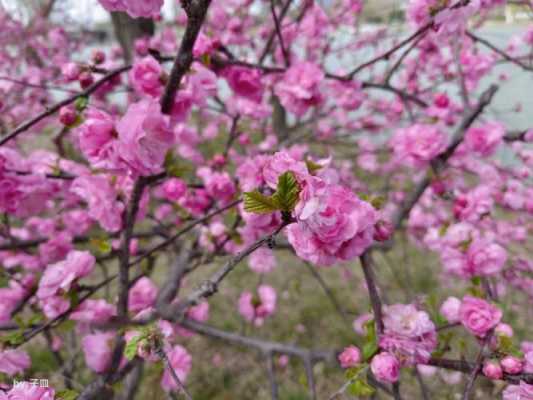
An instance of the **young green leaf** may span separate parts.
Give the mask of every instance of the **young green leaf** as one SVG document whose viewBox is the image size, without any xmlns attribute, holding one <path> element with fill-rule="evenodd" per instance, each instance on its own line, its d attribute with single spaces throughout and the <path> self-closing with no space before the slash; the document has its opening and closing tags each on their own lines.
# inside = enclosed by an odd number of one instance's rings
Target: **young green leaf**
<svg viewBox="0 0 533 400">
<path fill-rule="evenodd" d="M 351 383 L 348 387 L 348 391 L 351 395 L 356 396 L 366 397 L 370 396 L 374 393 L 374 389 L 363 379 L 359 379 Z"/>
<path fill-rule="evenodd" d="M 77 391 L 68 389 L 64 389 L 56 393 L 56 398 L 59 400 L 74 400 L 78 398 L 79 394 Z"/>
<path fill-rule="evenodd" d="M 277 189 L 272 198 L 279 204 L 279 208 L 283 211 L 289 212 L 293 210 L 298 200 L 300 188 L 296 179 L 294 175 L 291 171 L 287 171 L 279 176 L 278 181 Z"/>
<path fill-rule="evenodd" d="M 257 190 L 250 192 L 244 192 L 244 207 L 245 211 L 255 213 L 268 213 L 276 211 L 280 209 L 280 205 L 273 197 L 269 197 L 264 195 Z"/>
<path fill-rule="evenodd" d="M 136 355 L 138 346 L 141 340 L 143 340 L 144 336 L 144 335 L 140 334 L 136 336 L 130 339 L 130 340 L 126 345 L 124 351 L 124 355 L 128 360 L 132 360 Z"/>
</svg>

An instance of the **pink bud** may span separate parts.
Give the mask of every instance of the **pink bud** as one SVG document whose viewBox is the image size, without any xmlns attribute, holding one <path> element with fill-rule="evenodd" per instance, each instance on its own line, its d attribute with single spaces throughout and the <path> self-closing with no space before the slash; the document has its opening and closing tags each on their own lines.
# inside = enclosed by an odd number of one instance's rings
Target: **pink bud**
<svg viewBox="0 0 533 400">
<path fill-rule="evenodd" d="M 357 347 L 352 345 L 353 346 L 346 347 L 343 351 L 338 357 L 338 359 L 342 368 L 348 368 L 353 367 L 360 363 L 361 359 L 361 355 L 360 351 Z"/>
<path fill-rule="evenodd" d="M 446 187 L 443 181 L 441 180 L 435 180 L 431 182 L 431 187 L 433 191 L 436 195 L 441 196 L 446 192 Z"/>
<path fill-rule="evenodd" d="M 383 242 L 386 241 L 390 239 L 393 233 L 394 229 L 392 223 L 386 220 L 379 220 L 375 225 L 375 229 L 373 239 L 379 242 Z"/>
<path fill-rule="evenodd" d="M 461 301 L 455 297 L 448 297 L 442 305 L 441 304 L 440 313 L 451 323 L 456 323 L 460 321 L 459 314 L 459 310 L 461 305 Z"/>
<path fill-rule="evenodd" d="M 501 361 L 501 365 L 504 371 L 505 372 L 509 374 L 517 374 L 523 371 L 523 362 L 519 358 L 512 356 L 505 356 Z"/>
<path fill-rule="evenodd" d="M 504 323 L 500 323 L 496 326 L 495 330 L 495 334 L 499 336 L 503 336 L 512 337 L 514 333 L 513 330 L 513 328 L 509 325 Z"/>
<path fill-rule="evenodd" d="M 87 72 L 83 72 L 79 75 L 78 79 L 81 87 L 84 89 L 88 87 L 94 83 L 94 79 L 91 73 L 86 71 Z"/>
<path fill-rule="evenodd" d="M 494 380 L 502 379 L 503 375 L 502 369 L 500 365 L 497 361 L 490 361 L 488 360 L 484 362 L 483 369 L 483 374 L 488 378 Z"/>
<path fill-rule="evenodd" d="M 100 64 L 104 62 L 106 58 L 106 57 L 105 53 L 101 50 L 94 50 L 92 54 L 92 59 L 94 64 Z"/>
<path fill-rule="evenodd" d="M 70 126 L 71 125 L 76 121 L 77 115 L 75 109 L 69 106 L 65 106 L 60 109 L 59 114 L 59 119 L 62 124 L 66 126 Z"/>
</svg>

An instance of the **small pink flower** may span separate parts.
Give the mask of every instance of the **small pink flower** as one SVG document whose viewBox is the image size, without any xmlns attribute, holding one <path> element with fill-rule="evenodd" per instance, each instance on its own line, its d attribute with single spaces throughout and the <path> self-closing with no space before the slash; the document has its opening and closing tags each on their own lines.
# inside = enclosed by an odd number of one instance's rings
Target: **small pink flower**
<svg viewBox="0 0 533 400">
<path fill-rule="evenodd" d="M 67 256 L 66 259 L 55 264 L 49 265 L 45 271 L 39 283 L 39 287 L 37 293 L 37 297 L 42 300 L 62 292 L 68 292 L 73 282 L 80 278 L 84 277 L 90 274 L 94 268 L 95 260 L 94 256 L 87 251 L 72 250 Z"/>
<path fill-rule="evenodd" d="M 31 364 L 31 360 L 29 356 L 23 351 L 12 349 L 7 349 L 0 352 L 0 372 L 12 376 L 21 373 L 25 370 L 29 368 Z"/>
<path fill-rule="evenodd" d="M 155 303 L 157 297 L 158 289 L 156 285 L 147 277 L 141 277 L 130 290 L 128 300 L 128 309 L 135 313 L 145 309 L 151 306 Z"/>
<path fill-rule="evenodd" d="M 192 365 L 192 358 L 185 348 L 179 345 L 176 345 L 167 353 L 170 363 L 181 383 L 184 384 L 191 369 Z M 161 384 L 162 388 L 166 391 L 177 390 L 178 386 L 167 367 L 162 377 Z"/>
<path fill-rule="evenodd" d="M 489 303 L 482 299 L 470 296 L 464 296 L 459 312 L 461 322 L 465 328 L 473 334 L 479 337 L 483 337 L 493 328 L 499 323 L 502 317 L 502 311 L 497 307 Z"/>
<path fill-rule="evenodd" d="M 171 201 L 177 201 L 186 193 L 187 189 L 187 184 L 182 180 L 178 178 L 169 178 L 162 186 L 162 190 L 165 198 Z"/>
<path fill-rule="evenodd" d="M 133 87 L 140 94 L 141 94 L 153 97 L 159 97 L 162 93 L 164 87 L 162 78 L 164 74 L 164 71 L 158 61 L 151 56 L 148 56 L 135 62 L 130 72 L 129 77 Z"/>
<path fill-rule="evenodd" d="M 450 323 L 455 323 L 460 322 L 459 311 L 461 306 L 461 302 L 458 298 L 454 297 L 448 297 L 442 305 L 441 304 L 440 312 L 448 321 Z"/>
<path fill-rule="evenodd" d="M 85 360 L 88 367 L 97 373 L 104 373 L 110 365 L 112 360 L 113 350 L 113 346 L 112 346 L 115 334 L 112 332 L 105 332 L 103 333 L 98 333 L 87 335 L 82 338 L 82 348 L 85 356 Z"/>
<path fill-rule="evenodd" d="M 360 351 L 357 347 L 352 345 L 353 346 L 346 347 L 343 351 L 338 357 L 338 359 L 342 368 L 350 368 L 355 366 L 361 362 L 361 355 Z"/>
<path fill-rule="evenodd" d="M 261 326 L 264 322 L 265 318 L 273 314 L 276 308 L 276 301 L 277 297 L 276 292 L 272 287 L 263 284 L 258 287 L 257 294 L 257 298 L 250 292 L 247 291 L 242 293 L 239 299 L 239 305 L 238 303 L 239 312 L 247 321 L 252 322 L 257 326 Z"/>
<path fill-rule="evenodd" d="M 481 126 L 469 128 L 465 135 L 464 142 L 467 148 L 472 151 L 476 152 L 485 157 L 492 155 L 500 144 L 503 142 L 503 137 L 505 134 L 505 128 L 501 123 L 495 122 L 490 122 Z"/>
<path fill-rule="evenodd" d="M 69 106 L 65 106 L 60 108 L 59 115 L 59 119 L 62 124 L 66 126 L 69 126 L 75 123 L 77 118 L 77 113 L 75 109 L 73 107 Z"/>
<path fill-rule="evenodd" d="M 483 365 L 483 374 L 488 378 L 494 380 L 498 380 L 502 378 L 503 377 L 503 373 L 502 369 L 500 365 L 497 361 L 485 361 Z"/>
<path fill-rule="evenodd" d="M 385 352 L 381 352 L 373 357 L 370 365 L 372 372 L 379 381 L 391 383 L 397 382 L 399 378 L 400 364 L 398 359 L 389 353 Z"/>
<path fill-rule="evenodd" d="M 501 366 L 504 372 L 505 372 L 509 374 L 517 374 L 523 371 L 523 361 L 516 357 L 512 356 L 505 356 L 501 361 Z"/>
<path fill-rule="evenodd" d="M 533 399 L 533 385 L 530 385 L 522 381 L 520 381 L 519 385 L 509 385 L 503 393 L 503 400 L 529 400 Z"/>
<path fill-rule="evenodd" d="M 247 98 L 257 103 L 260 103 L 263 95 L 263 86 L 261 83 L 261 74 L 259 70 L 236 66 L 232 66 L 224 70 L 223 74 L 232 90 L 239 95 Z"/>
<path fill-rule="evenodd" d="M 430 161 L 440 154 L 445 151 L 448 141 L 446 137 L 436 125 L 415 124 L 409 127 L 398 129 L 392 138 L 389 143 L 398 162 L 415 168 L 424 167 Z"/>
<path fill-rule="evenodd" d="M 300 117 L 304 115 L 310 107 L 318 105 L 323 101 L 323 97 L 320 91 L 320 84 L 324 78 L 324 74 L 321 68 L 314 64 L 309 62 L 299 62 L 292 65 L 285 73 L 280 81 L 274 87 L 275 94 L 279 97 L 281 104 L 289 111 Z"/>
</svg>

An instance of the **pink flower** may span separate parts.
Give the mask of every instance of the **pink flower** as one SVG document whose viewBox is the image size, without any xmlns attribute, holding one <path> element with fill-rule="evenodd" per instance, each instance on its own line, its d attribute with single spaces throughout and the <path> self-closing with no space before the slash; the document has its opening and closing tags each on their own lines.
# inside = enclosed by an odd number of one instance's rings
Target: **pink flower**
<svg viewBox="0 0 533 400">
<path fill-rule="evenodd" d="M 203 180 L 206 192 L 214 199 L 218 200 L 224 203 L 229 203 L 232 199 L 236 191 L 235 185 L 229 174 L 226 172 L 215 172 L 208 167 L 202 167 L 197 170 L 197 175 Z"/>
<path fill-rule="evenodd" d="M 320 84 L 324 78 L 324 72 L 316 65 L 309 62 L 299 62 L 292 65 L 285 73 L 280 81 L 275 85 L 274 90 L 275 94 L 279 97 L 281 104 L 289 111 L 300 117 L 304 115 L 310 107 L 318 105 L 322 102 L 323 98 L 320 92 Z"/>
<path fill-rule="evenodd" d="M 66 259 L 55 264 L 49 265 L 46 269 L 39 283 L 39 287 L 37 291 L 37 297 L 42 300 L 62 292 L 68 292 L 73 282 L 90 274 L 94 268 L 95 260 L 94 256 L 87 251 L 81 251 L 73 250 L 67 255 Z"/>
<path fill-rule="evenodd" d="M 263 86 L 261 83 L 261 74 L 259 70 L 236 66 L 235 66 L 224 69 L 223 74 L 232 90 L 239 95 L 247 98 L 257 103 L 260 103 L 263 95 Z"/>
<path fill-rule="evenodd" d="M 3 400 L 54 400 L 55 396 L 55 391 L 51 388 L 47 388 L 33 385 L 28 382 L 24 382 L 14 387 L 10 390 L 5 398 L 0 397 Z M 2 392 L 0 390 L 0 396 Z"/>
<path fill-rule="evenodd" d="M 461 302 L 458 298 L 454 297 L 448 297 L 443 303 L 440 308 L 440 313 L 446 318 L 449 323 L 455 323 L 460 322 L 459 311 L 461 306 Z"/>
<path fill-rule="evenodd" d="M 350 368 L 355 366 L 361 362 L 361 355 L 360 351 L 357 347 L 352 345 L 353 346 L 346 347 L 343 351 L 338 357 L 338 359 L 342 368 Z"/>
<path fill-rule="evenodd" d="M 481 126 L 469 128 L 465 135 L 464 141 L 465 145 L 468 149 L 477 153 L 485 157 L 492 155 L 498 146 L 503 142 L 503 138 L 505 134 L 505 128 L 500 122 L 490 122 Z"/>
<path fill-rule="evenodd" d="M 482 371 L 484 375 L 490 379 L 494 380 L 498 380 L 502 378 L 503 377 L 503 373 L 502 369 L 500 365 L 497 361 L 485 361 L 483 365 L 483 369 Z"/>
<path fill-rule="evenodd" d="M 209 317 L 209 309 L 210 309 L 208 301 L 204 301 L 196 305 L 189 308 L 186 313 L 186 317 L 195 321 L 200 322 L 206 322 Z M 191 337 L 194 333 L 178 325 L 176 331 L 180 335 L 184 337 Z"/>
<path fill-rule="evenodd" d="M 66 80 L 71 82 L 77 80 L 81 71 L 81 69 L 78 64 L 71 62 L 65 64 L 61 67 L 61 71 Z"/>
<path fill-rule="evenodd" d="M 79 305 L 75 311 L 70 314 L 70 319 L 77 321 L 91 323 L 102 323 L 108 321 L 112 316 L 116 315 L 116 307 L 102 299 L 96 300 L 88 299 Z"/>
<path fill-rule="evenodd" d="M 493 275 L 501 271 L 507 260 L 507 253 L 505 249 L 497 244 L 482 238 L 474 239 L 469 245 L 465 253 L 458 249 L 449 248 L 445 248 L 441 255 L 443 264 L 448 271 L 464 278 L 470 278 L 474 276 L 488 276 Z"/>
<path fill-rule="evenodd" d="M 464 296 L 459 313 L 461 322 L 465 328 L 473 334 L 479 337 L 483 337 L 493 328 L 499 323 L 502 317 L 502 311 L 497 307 L 481 299 L 470 296 Z"/>
<path fill-rule="evenodd" d="M 31 364 L 31 360 L 29 356 L 23 351 L 12 349 L 7 349 L 0 352 L 0 372 L 12 376 L 21 373 L 25 370 L 29 368 Z"/>
<path fill-rule="evenodd" d="M 384 316 L 383 320 L 385 327 L 384 334 L 379 337 L 379 347 L 394 355 L 402 365 L 413 365 L 421 363 L 425 363 L 429 360 L 431 353 L 437 346 L 437 337 L 434 325 L 426 312 L 417 310 L 414 305 L 395 304 L 384 308 Z"/>
<path fill-rule="evenodd" d="M 114 139 L 117 135 L 115 129 L 113 117 L 104 112 L 91 107 L 86 113 L 84 122 L 76 130 L 78 137 L 78 141 L 80 149 L 86 158 L 97 167 L 111 167 L 115 154 Z"/>
<path fill-rule="evenodd" d="M 185 348 L 179 345 L 176 345 L 167 353 L 170 363 L 176 374 L 180 382 L 184 384 L 192 366 L 192 358 Z M 178 387 L 169 370 L 166 367 L 161 382 L 162 388 L 166 391 L 176 390 Z"/>
<path fill-rule="evenodd" d="M 158 97 L 162 94 L 163 88 L 163 81 L 164 71 L 158 61 L 151 56 L 148 56 L 140 60 L 139 60 L 134 63 L 129 75 L 132 85 L 138 93 L 152 97 Z"/>
<path fill-rule="evenodd" d="M 158 289 L 156 285 L 147 277 L 141 277 L 130 290 L 129 294 L 128 303 L 128 309 L 133 312 L 138 312 L 148 307 L 152 306 L 155 302 L 157 297 Z"/>
<path fill-rule="evenodd" d="M 519 385 L 509 385 L 503 393 L 503 400 L 533 400 L 533 385 L 530 385 L 522 381 L 520 381 Z"/>
<path fill-rule="evenodd" d="M 187 184 L 182 180 L 178 178 L 171 178 L 167 180 L 162 186 L 162 190 L 165 198 L 171 201 L 177 201 L 186 193 L 187 189 Z"/>
<path fill-rule="evenodd" d="M 103 333 L 97 333 L 84 336 L 81 341 L 82 347 L 85 357 L 85 361 L 88 367 L 97 373 L 104 373 L 110 365 L 112 360 L 113 350 L 113 343 L 115 334 L 112 332 L 105 332 Z"/>
<path fill-rule="evenodd" d="M 396 357 L 386 352 L 381 352 L 373 357 L 371 363 L 370 367 L 372 372 L 379 381 L 393 383 L 397 381 L 399 377 L 400 364 Z"/>
<path fill-rule="evenodd" d="M 374 226 L 377 220 L 377 213 L 370 204 L 357 198 L 354 193 L 338 185 L 329 185 L 317 178 L 313 177 L 307 180 L 306 185 L 300 194 L 300 200 L 296 206 L 295 211 L 297 223 L 289 225 L 286 230 L 289 241 L 294 248 L 298 256 L 317 265 L 329 266 L 339 261 L 348 261 L 362 254 L 373 242 Z"/>
<path fill-rule="evenodd" d="M 164 160 L 167 152 L 174 143 L 174 135 L 169 125 L 169 119 L 161 113 L 159 101 L 154 100 L 144 100 L 130 105 L 126 113 L 118 123 L 116 128 L 119 135 L 119 143 L 118 148 L 121 159 L 127 164 L 133 173 L 141 175 L 150 175 L 160 172 Z"/>
<path fill-rule="evenodd" d="M 423 167 L 434 158 L 445 151 L 448 141 L 446 137 L 437 126 L 433 125 L 419 124 L 415 124 L 409 127 L 398 129 L 392 138 L 389 143 L 393 150 L 396 159 L 403 164 L 416 168 Z"/>
<path fill-rule="evenodd" d="M 117 193 L 110 183 L 109 178 L 101 175 L 96 176 L 81 176 L 75 179 L 72 184 L 70 190 L 88 203 L 88 213 L 90 217 L 99 222 L 104 229 L 110 232 L 114 232 L 120 230 L 122 226 L 122 214 L 124 207 L 123 203 L 117 201 Z"/>
<path fill-rule="evenodd" d="M 522 372 L 524 365 L 523 361 L 516 357 L 510 355 L 505 357 L 500 361 L 501 365 L 502 368 L 505 373 L 512 374 L 517 374 L 521 372 Z"/>
<path fill-rule="evenodd" d="M 307 167 L 305 163 L 296 159 L 287 151 L 279 151 L 265 160 L 261 159 L 259 163 L 264 162 L 263 167 L 263 178 L 270 188 L 275 189 L 277 188 L 278 180 L 279 176 L 288 171 L 292 172 L 299 181 L 303 180 L 309 176 Z"/>
<path fill-rule="evenodd" d="M 524 357 L 524 372 L 527 373 L 533 373 L 533 350 L 531 351 L 529 351 L 525 352 Z"/>
<path fill-rule="evenodd" d="M 261 274 L 271 272 L 275 268 L 276 264 L 276 259 L 273 251 L 267 248 L 262 247 L 257 250 L 250 255 L 248 261 L 249 267 L 255 272 Z"/>
<path fill-rule="evenodd" d="M 491 212 L 493 205 L 493 192 L 491 188 L 485 185 L 481 185 L 465 194 L 458 195 L 455 201 L 453 210 L 456 218 L 462 221 L 476 222 L 481 218 Z"/>
<path fill-rule="evenodd" d="M 255 297 L 251 292 L 246 291 L 242 293 L 239 299 L 239 312 L 247 321 L 252 322 L 257 326 L 261 326 L 263 323 L 265 318 L 273 314 L 276 308 L 276 302 L 277 296 L 275 291 L 272 287 L 263 284 L 258 287 L 257 294 L 259 296 Z"/>
</svg>

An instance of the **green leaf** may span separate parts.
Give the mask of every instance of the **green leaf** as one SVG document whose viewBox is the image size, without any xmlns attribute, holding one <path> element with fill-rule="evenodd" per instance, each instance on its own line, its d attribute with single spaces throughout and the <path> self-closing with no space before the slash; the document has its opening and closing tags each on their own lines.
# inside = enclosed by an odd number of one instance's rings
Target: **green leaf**
<svg viewBox="0 0 533 400">
<path fill-rule="evenodd" d="M 124 351 L 124 356 L 129 360 L 131 360 L 136 356 L 139 343 L 144 339 L 144 334 L 140 334 L 136 336 L 130 339 L 130 340 L 126 345 Z"/>
<path fill-rule="evenodd" d="M 18 330 L 10 333 L 6 335 L 0 337 L 0 343 L 4 343 L 13 346 L 19 345 L 23 343 L 24 341 L 24 335 L 23 330 Z"/>
<path fill-rule="evenodd" d="M 94 246 L 99 252 L 103 254 L 107 254 L 111 252 L 112 248 L 111 244 L 109 240 L 105 238 L 91 238 L 90 240 L 90 244 Z"/>
<path fill-rule="evenodd" d="M 65 320 L 58 325 L 57 330 L 58 332 L 62 333 L 66 333 L 72 331 L 75 327 L 76 324 L 75 321 L 71 320 Z"/>
<path fill-rule="evenodd" d="M 165 170 L 169 176 L 176 177 L 182 177 L 188 172 L 189 168 L 187 165 L 182 162 L 182 160 L 175 156 L 171 150 L 166 153 L 164 163 Z"/>
<path fill-rule="evenodd" d="M 288 212 L 292 211 L 297 203 L 300 191 L 300 188 L 296 179 L 294 175 L 291 171 L 287 171 L 279 176 L 278 180 L 277 189 L 272 198 L 278 203 L 281 210 Z"/>
<path fill-rule="evenodd" d="M 88 106 L 89 102 L 89 98 L 86 96 L 80 96 L 75 100 L 74 105 L 77 111 L 82 112 Z"/>
<path fill-rule="evenodd" d="M 264 213 L 270 213 L 276 211 L 280 209 L 279 203 L 271 197 L 266 196 L 256 190 L 251 192 L 245 192 L 243 196 L 244 196 L 244 207 L 245 211 L 259 214 Z"/>
<path fill-rule="evenodd" d="M 359 379 L 351 383 L 348 387 L 348 393 L 354 396 L 359 396 L 366 397 L 370 396 L 374 393 L 374 389 L 363 379 Z"/>
<path fill-rule="evenodd" d="M 378 341 L 375 324 L 373 319 L 365 322 L 366 332 L 366 336 L 365 343 L 362 348 L 363 352 L 363 359 L 368 360 L 375 354 L 376 354 L 379 348 L 378 345 Z"/>
<path fill-rule="evenodd" d="M 348 380 L 356 379 L 361 372 L 362 371 L 367 368 L 368 364 L 364 363 L 362 363 L 354 367 L 349 368 L 345 371 L 345 375 Z"/>
<path fill-rule="evenodd" d="M 56 393 L 56 398 L 59 400 L 76 400 L 79 395 L 79 393 L 77 391 L 68 389 L 64 389 Z"/>
</svg>

